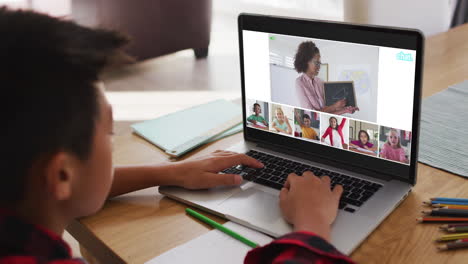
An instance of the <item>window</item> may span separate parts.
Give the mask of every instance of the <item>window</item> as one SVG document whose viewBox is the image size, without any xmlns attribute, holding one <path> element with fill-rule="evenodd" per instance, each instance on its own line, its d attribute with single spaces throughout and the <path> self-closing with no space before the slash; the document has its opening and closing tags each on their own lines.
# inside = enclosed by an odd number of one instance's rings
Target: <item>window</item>
<svg viewBox="0 0 468 264">
<path fill-rule="evenodd" d="M 249 12 L 263 14 L 286 16 L 301 17 L 317 19 L 343 20 L 343 0 L 329 0 L 325 1 L 321 0 L 233 0 L 229 1 L 221 0 L 214 0 L 214 8 L 215 12 L 220 11 L 224 13 L 236 15 L 242 12 Z"/>
<path fill-rule="evenodd" d="M 71 0 L 0 0 L 0 5 L 4 5 L 11 8 L 32 9 L 41 12 L 47 13 L 53 16 L 69 16 L 71 13 Z"/>
</svg>

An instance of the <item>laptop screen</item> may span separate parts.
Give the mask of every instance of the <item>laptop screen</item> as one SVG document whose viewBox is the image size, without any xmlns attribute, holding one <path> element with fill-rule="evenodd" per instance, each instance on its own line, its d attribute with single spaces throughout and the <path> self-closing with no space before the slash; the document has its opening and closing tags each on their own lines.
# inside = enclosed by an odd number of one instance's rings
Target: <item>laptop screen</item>
<svg viewBox="0 0 468 264">
<path fill-rule="evenodd" d="M 414 140 L 413 136 L 415 107 L 415 85 L 417 48 L 397 48 L 394 44 L 386 45 L 385 41 L 370 44 L 352 37 L 352 42 L 346 39 L 351 33 L 329 39 L 315 36 L 310 32 L 305 36 L 283 32 L 270 32 L 242 28 L 242 58 L 245 125 L 248 131 L 256 130 L 252 134 L 260 135 L 264 133 L 275 134 L 272 138 L 279 145 L 285 145 L 293 139 L 291 146 L 300 144 L 307 152 L 319 154 L 339 162 L 350 163 L 357 161 L 356 165 L 406 178 L 410 177 L 409 165 L 411 165 Z M 372 39 L 372 32 L 367 32 L 367 37 Z M 366 36 L 365 30 L 361 32 Z"/>
</svg>

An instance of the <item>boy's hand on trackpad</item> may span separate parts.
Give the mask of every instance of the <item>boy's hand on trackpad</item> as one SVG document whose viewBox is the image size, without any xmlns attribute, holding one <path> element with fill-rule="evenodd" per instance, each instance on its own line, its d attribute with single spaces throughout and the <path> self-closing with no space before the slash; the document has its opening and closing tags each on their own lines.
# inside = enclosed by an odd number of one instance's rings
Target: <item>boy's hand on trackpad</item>
<svg viewBox="0 0 468 264">
<path fill-rule="evenodd" d="M 188 189 L 204 189 L 219 186 L 239 185 L 242 181 L 242 176 L 233 174 L 218 174 L 218 172 L 236 165 L 243 165 L 254 168 L 263 168 L 263 164 L 255 159 L 244 154 L 228 151 L 218 150 L 206 156 L 192 161 L 183 161 L 176 165 L 178 171 L 176 175 L 179 175 L 180 179 L 178 185 Z"/>
<path fill-rule="evenodd" d="M 342 186 L 337 185 L 332 191 L 330 185 L 330 178 L 326 176 L 320 178 L 316 176 L 311 172 L 305 172 L 302 177 L 295 174 L 290 174 L 285 184 L 280 193 L 280 207 L 285 219 L 294 226 L 294 231 L 308 231 L 313 232 L 327 240 L 330 240 L 331 225 L 335 219 L 337 215 L 339 200 L 343 191 Z"/>
</svg>

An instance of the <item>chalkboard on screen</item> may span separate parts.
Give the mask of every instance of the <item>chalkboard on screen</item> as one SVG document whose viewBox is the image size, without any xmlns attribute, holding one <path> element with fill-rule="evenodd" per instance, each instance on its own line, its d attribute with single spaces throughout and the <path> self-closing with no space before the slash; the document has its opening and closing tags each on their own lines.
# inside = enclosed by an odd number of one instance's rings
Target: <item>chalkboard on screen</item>
<svg viewBox="0 0 468 264">
<path fill-rule="evenodd" d="M 327 107 L 342 99 L 346 99 L 346 106 L 356 107 L 357 105 L 355 94 L 354 84 L 353 81 L 345 81 L 341 82 L 324 82 L 325 103 Z"/>
</svg>

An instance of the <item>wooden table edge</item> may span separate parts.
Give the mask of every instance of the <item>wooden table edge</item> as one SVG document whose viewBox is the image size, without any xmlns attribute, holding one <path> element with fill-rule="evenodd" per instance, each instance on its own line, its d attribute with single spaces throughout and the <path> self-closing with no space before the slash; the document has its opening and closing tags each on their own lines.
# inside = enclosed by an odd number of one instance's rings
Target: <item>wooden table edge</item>
<svg viewBox="0 0 468 264">
<path fill-rule="evenodd" d="M 81 223 L 79 219 L 75 219 L 67 226 L 66 231 L 70 233 L 78 242 L 79 240 L 81 254 L 87 261 L 92 259 L 96 259 L 98 263 L 104 263 L 123 264 L 127 263 L 111 249 L 101 240 L 96 236 L 87 228 Z"/>
</svg>

